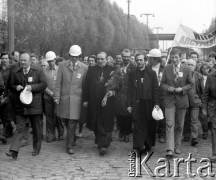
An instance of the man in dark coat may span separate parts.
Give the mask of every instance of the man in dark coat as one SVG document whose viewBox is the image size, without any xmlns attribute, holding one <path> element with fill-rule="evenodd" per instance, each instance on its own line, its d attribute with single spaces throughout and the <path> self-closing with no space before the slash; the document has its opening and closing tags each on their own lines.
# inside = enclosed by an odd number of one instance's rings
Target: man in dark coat
<svg viewBox="0 0 216 180">
<path fill-rule="evenodd" d="M 132 120 L 131 115 L 127 110 L 127 98 L 128 80 L 128 76 L 129 72 L 130 72 L 136 68 L 136 66 L 130 62 L 130 50 L 126 49 L 122 52 L 123 65 L 115 71 L 115 73 L 118 73 L 119 83 L 118 87 L 116 90 L 115 100 L 116 104 L 115 112 L 118 125 L 119 125 L 119 136 L 120 140 L 124 140 L 125 142 L 129 142 L 129 135 L 132 130 Z"/>
<path fill-rule="evenodd" d="M 16 112 L 17 130 L 17 134 L 15 139 L 11 145 L 9 152 L 6 153 L 6 155 L 15 159 L 17 158 L 19 150 L 25 131 L 26 121 L 30 120 L 33 130 L 33 148 L 34 150 L 32 154 L 34 156 L 39 154 L 41 148 L 42 130 L 42 115 L 41 117 L 42 111 L 42 97 L 41 93 L 45 90 L 46 86 L 45 77 L 43 71 L 31 66 L 30 53 L 23 53 L 20 58 L 20 68 L 18 68 L 13 72 L 12 72 L 9 84 L 12 89 L 16 94 L 15 100 L 16 104 Z M 22 103 L 19 97 L 21 92 L 25 88 L 27 92 L 32 92 L 33 98 L 32 102 L 29 105 Z"/>
<path fill-rule="evenodd" d="M 152 49 L 149 53 L 148 55 L 149 59 L 148 67 L 152 68 L 156 73 L 158 81 L 159 87 L 159 105 L 162 109 L 162 110 L 164 114 L 164 108 L 163 104 L 164 96 L 164 92 L 162 88 L 160 87 L 160 83 L 162 78 L 164 67 L 162 64 L 161 53 L 162 52 L 158 49 Z M 156 122 L 153 118 L 153 122 L 154 122 L 156 128 L 152 129 L 153 135 L 155 135 L 157 134 L 153 132 L 156 130 L 158 137 L 159 142 L 161 143 L 165 143 L 166 125 L 165 118 L 161 120 Z M 155 143 L 156 136 L 155 139 L 153 136 L 153 146 Z"/>
<path fill-rule="evenodd" d="M 128 110 L 132 115 L 134 121 L 133 140 L 133 149 L 138 151 L 142 151 L 144 144 L 145 146 L 144 152 L 148 152 L 151 151 L 151 147 L 153 146 L 153 142 L 152 138 L 154 138 L 151 133 L 153 126 L 152 111 L 154 107 L 159 109 L 159 98 L 158 83 L 156 73 L 150 68 L 145 67 L 144 55 L 138 54 L 134 57 L 137 64 L 137 68 L 129 74 L 128 83 L 128 93 L 127 102 Z"/>
<path fill-rule="evenodd" d="M 97 65 L 89 68 L 86 76 L 86 80 L 84 85 L 83 96 L 83 106 L 89 108 L 89 113 L 87 121 L 87 127 L 95 133 L 95 142 L 98 146 L 100 155 L 106 154 L 106 148 L 110 146 L 111 138 L 111 133 L 113 129 L 114 117 L 114 110 L 113 106 L 114 104 L 113 91 L 108 91 L 105 85 L 108 81 L 114 68 L 107 65 L 107 55 L 104 51 L 97 54 Z M 106 96 L 107 92 L 110 95 Z M 103 100 L 103 105 L 102 103 Z"/>
<path fill-rule="evenodd" d="M 211 129 L 210 127 L 211 133 L 212 151 L 212 156 L 210 157 L 211 161 L 216 162 L 216 82 L 216 70 L 208 75 L 204 91 L 202 99 L 202 114 L 206 117 L 208 112 L 208 117 L 211 124 Z"/>
</svg>

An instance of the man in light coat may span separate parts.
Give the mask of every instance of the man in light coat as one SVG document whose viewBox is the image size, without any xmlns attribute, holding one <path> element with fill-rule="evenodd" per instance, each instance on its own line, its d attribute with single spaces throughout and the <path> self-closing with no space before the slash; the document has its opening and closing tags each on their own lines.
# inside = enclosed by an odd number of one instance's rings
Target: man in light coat
<svg viewBox="0 0 216 180">
<path fill-rule="evenodd" d="M 54 95 L 54 101 L 58 104 L 57 109 L 57 116 L 61 118 L 64 118 L 66 124 L 67 130 L 66 146 L 68 154 L 73 154 L 73 147 L 75 140 L 75 132 L 77 123 L 80 117 L 81 106 L 82 102 L 82 91 L 83 85 L 88 67 L 84 64 L 79 61 L 81 53 L 81 49 L 78 45 L 74 45 L 70 48 L 69 55 L 69 60 L 66 61 L 60 64 L 59 67 Z"/>
</svg>

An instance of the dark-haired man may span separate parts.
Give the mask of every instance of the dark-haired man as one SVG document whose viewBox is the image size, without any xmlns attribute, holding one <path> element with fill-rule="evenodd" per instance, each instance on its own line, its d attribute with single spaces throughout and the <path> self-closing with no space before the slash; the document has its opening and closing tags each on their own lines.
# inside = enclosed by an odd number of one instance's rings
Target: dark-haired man
<svg viewBox="0 0 216 180">
<path fill-rule="evenodd" d="M 87 127 L 95 133 L 95 142 L 98 146 L 99 154 L 102 155 L 106 154 L 107 149 L 110 145 L 111 141 L 111 133 L 113 129 L 114 119 L 114 107 L 113 109 L 114 101 L 113 94 L 112 90 L 108 90 L 105 85 L 111 77 L 111 72 L 115 69 L 112 67 L 107 65 L 107 55 L 104 51 L 97 54 L 97 65 L 95 66 L 89 67 L 86 78 L 84 86 L 83 99 L 83 106 L 89 108 L 89 114 L 87 120 Z M 102 101 L 105 100 L 107 101 Z"/>
<path fill-rule="evenodd" d="M 166 128 L 166 148 L 167 152 L 166 156 L 169 158 L 173 158 L 173 151 L 177 154 L 181 154 L 180 148 L 183 130 L 186 110 L 189 106 L 188 93 L 192 86 L 193 82 L 192 78 L 192 74 L 190 70 L 187 66 L 180 64 L 180 51 L 174 50 L 171 54 L 171 62 L 173 63 L 165 67 L 161 83 L 162 88 L 165 92 L 164 103 L 165 108 Z"/>
<path fill-rule="evenodd" d="M 135 57 L 136 65 L 137 63 L 137 68 L 130 73 L 128 78 L 128 82 L 127 109 L 130 114 L 131 112 L 134 121 L 133 140 L 133 149 L 139 152 L 143 150 L 143 146 L 145 146 L 144 152 L 150 152 L 153 145 L 154 147 L 153 141 L 152 132 L 152 125 L 153 121 L 152 116 L 152 111 L 154 107 L 159 109 L 159 99 L 158 84 L 157 77 L 156 73 L 152 69 L 145 66 L 144 55 L 138 53 Z"/>
</svg>

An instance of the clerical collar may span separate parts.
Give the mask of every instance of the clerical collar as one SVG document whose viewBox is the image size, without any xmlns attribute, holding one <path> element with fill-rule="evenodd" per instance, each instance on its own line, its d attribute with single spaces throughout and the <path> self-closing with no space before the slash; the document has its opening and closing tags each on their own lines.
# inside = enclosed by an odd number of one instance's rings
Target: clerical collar
<svg viewBox="0 0 216 180">
<path fill-rule="evenodd" d="M 154 69 L 159 69 L 160 67 L 160 63 L 159 63 L 156 65 L 151 67 Z"/>
<path fill-rule="evenodd" d="M 145 66 L 141 67 L 143 68 L 137 68 L 141 71 L 143 71 L 145 68 Z"/>
</svg>

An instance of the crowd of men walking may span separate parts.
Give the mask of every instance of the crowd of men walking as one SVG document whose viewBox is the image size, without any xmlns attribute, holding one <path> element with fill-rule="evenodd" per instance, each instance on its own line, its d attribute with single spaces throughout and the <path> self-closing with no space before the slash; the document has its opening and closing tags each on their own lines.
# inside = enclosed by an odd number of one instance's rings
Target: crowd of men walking
<svg viewBox="0 0 216 180">
<path fill-rule="evenodd" d="M 168 61 L 164 60 L 159 49 L 153 49 L 145 56 L 141 54 L 132 55 L 129 49 L 124 50 L 113 59 L 104 52 L 100 52 L 96 55 L 91 55 L 81 60 L 82 49 L 77 45 L 72 45 L 66 59 L 60 58 L 52 51 L 48 51 L 42 60 L 34 53 L 14 51 L 11 55 L 7 53 L 1 53 L 0 78 L 0 91 L 1 95 L 0 110 L 0 118 L 3 125 L 3 130 L 0 134 L 0 140 L 6 145 L 8 137 L 15 136 L 9 150 L 5 155 L 17 159 L 20 147 L 27 145 L 29 133 L 33 133 L 33 156 L 39 155 L 43 136 L 43 113 L 46 118 L 46 141 L 50 142 L 64 139 L 64 125 L 67 131 L 66 138 L 66 152 L 73 155 L 77 137 L 82 137 L 82 128 L 85 123 L 87 128 L 95 132 L 95 143 L 98 147 L 100 156 L 105 154 L 112 141 L 112 132 L 115 120 L 119 131 L 119 140 L 129 142 L 129 134 L 133 132 L 133 150 L 145 153 L 150 152 L 155 145 L 157 135 L 160 143 L 166 143 L 166 158 L 172 158 L 176 154 L 181 154 L 181 140 L 190 142 L 192 147 L 198 145 L 198 135 L 201 127 L 203 133 L 202 138 L 207 140 L 209 128 L 211 130 L 212 146 L 212 153 L 211 160 L 216 161 L 216 73 L 215 69 L 216 53 L 210 53 L 207 60 L 200 60 L 197 52 L 191 52 L 188 59 L 181 59 L 181 52 L 177 49 L 172 50 Z M 152 116 L 152 109 L 161 110 L 165 117 L 157 122 Z M 77 123 L 80 131 L 76 133 Z"/>
</svg>

